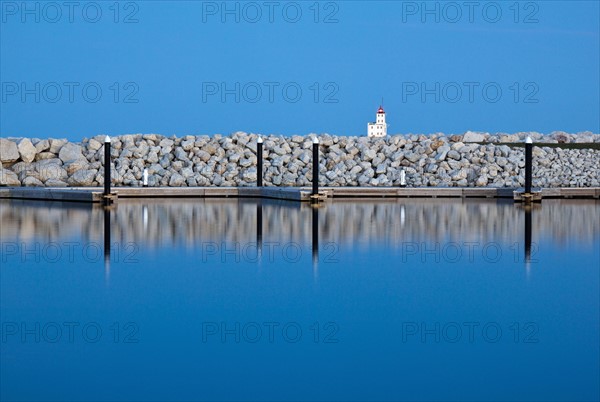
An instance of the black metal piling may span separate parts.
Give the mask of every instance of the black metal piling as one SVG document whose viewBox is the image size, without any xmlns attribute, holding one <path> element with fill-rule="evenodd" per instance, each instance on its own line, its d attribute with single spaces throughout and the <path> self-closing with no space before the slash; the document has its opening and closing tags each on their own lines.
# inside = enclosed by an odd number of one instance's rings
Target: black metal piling
<svg viewBox="0 0 600 402">
<path fill-rule="evenodd" d="M 106 205 L 110 204 L 111 184 L 111 138 L 107 135 L 104 142 L 104 194 L 103 192 L 104 200 L 104 204 Z"/>
<path fill-rule="evenodd" d="M 531 137 L 527 137 L 525 143 L 525 194 L 531 194 L 532 186 L 532 148 L 533 146 Z"/>
<path fill-rule="evenodd" d="M 262 187 L 263 185 L 263 142 L 262 137 L 259 136 L 257 140 L 257 187 Z"/>
<path fill-rule="evenodd" d="M 316 136 L 313 140 L 313 153 L 312 157 L 313 167 L 312 190 L 313 201 L 318 201 L 319 189 L 319 141 Z"/>
</svg>

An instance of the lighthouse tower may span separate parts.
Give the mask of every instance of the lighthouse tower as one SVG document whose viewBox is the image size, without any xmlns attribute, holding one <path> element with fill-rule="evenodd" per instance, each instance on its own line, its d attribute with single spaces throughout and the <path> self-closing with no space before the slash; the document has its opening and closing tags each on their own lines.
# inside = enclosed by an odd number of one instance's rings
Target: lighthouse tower
<svg viewBox="0 0 600 402">
<path fill-rule="evenodd" d="M 374 122 L 368 123 L 368 137 L 383 137 L 387 135 L 387 126 L 384 109 L 380 106 L 377 112 L 376 117 L 376 121 Z"/>
</svg>

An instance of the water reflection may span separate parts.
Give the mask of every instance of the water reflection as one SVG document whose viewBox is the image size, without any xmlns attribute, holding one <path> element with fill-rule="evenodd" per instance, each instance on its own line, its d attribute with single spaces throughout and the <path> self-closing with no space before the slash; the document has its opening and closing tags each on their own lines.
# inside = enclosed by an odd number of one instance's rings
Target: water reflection
<svg viewBox="0 0 600 402">
<path fill-rule="evenodd" d="M 274 244 L 290 253 L 297 249 L 311 250 L 313 279 L 318 280 L 321 242 L 326 253 L 331 244 L 345 252 L 369 253 L 373 247 L 379 247 L 396 256 L 425 254 L 434 249 L 444 259 L 449 250 L 464 254 L 470 245 L 515 256 L 514 261 L 522 261 L 529 277 L 532 260 L 537 261 L 539 248 L 541 241 L 560 249 L 574 245 L 593 247 L 600 237 L 600 202 L 591 200 L 549 200 L 530 206 L 492 200 L 459 200 L 405 199 L 358 202 L 341 200 L 315 205 L 269 200 L 205 200 L 120 200 L 118 204 L 108 207 L 69 203 L 10 200 L 0 200 L 0 240 L 4 242 L 51 242 L 78 241 L 84 243 L 104 242 L 105 280 L 109 283 L 111 266 L 111 246 L 120 245 L 119 252 L 122 248 L 154 250 L 164 247 L 181 247 L 193 253 L 206 254 L 214 249 L 230 250 L 237 247 L 253 252 L 259 265 L 262 260 L 264 241 L 270 248 Z M 536 243 L 532 240 L 533 226 L 536 230 Z"/>
<path fill-rule="evenodd" d="M 591 200 L 545 200 L 533 213 L 512 202 L 456 200 L 405 200 L 356 202 L 335 200 L 314 210 L 311 205 L 269 200 L 205 200 L 134 201 L 122 200 L 115 206 L 112 221 L 112 242 L 134 242 L 152 247 L 175 245 L 193 248 L 203 241 L 257 243 L 260 249 L 264 241 L 292 242 L 308 244 L 312 241 L 332 241 L 365 250 L 374 245 L 382 245 L 391 249 L 399 248 L 406 241 L 441 242 L 445 241 L 480 242 L 502 241 L 513 245 L 525 236 L 526 248 L 531 256 L 531 228 L 535 226 L 539 239 L 550 239 L 559 247 L 574 243 L 581 245 L 593 245 L 600 233 L 600 202 Z M 103 208 L 83 204 L 10 200 L 0 200 L 0 241 L 22 241 L 39 240 L 52 241 L 74 239 L 85 241 L 102 241 L 104 227 L 102 220 L 106 213 Z"/>
<path fill-rule="evenodd" d="M 0 267 L 0 306 L 3 322 L 35 330 L 37 322 L 43 338 L 45 325 L 65 322 L 100 326 L 105 336 L 98 343 L 74 342 L 35 342 L 30 332 L 26 342 L 16 333 L 2 349 L 2 382 L 7 401 L 24 389 L 47 391 L 54 388 L 61 399 L 124 399 L 112 390 L 130 390 L 127 400 L 165 399 L 156 388 L 168 382 L 170 400 L 242 400 L 250 394 L 261 400 L 284 400 L 289 389 L 302 391 L 297 400 L 441 400 L 486 400 L 489 394 L 500 400 L 549 400 L 598 399 L 598 258 L 600 202 L 586 200 L 547 200 L 531 209 L 513 203 L 488 200 L 412 199 L 326 202 L 318 207 L 267 200 L 122 200 L 108 209 L 82 204 L 0 200 L 2 263 Z M 467 254 L 457 261 L 442 245 L 493 242 L 508 252 L 499 262 L 478 252 L 472 263 Z M 266 329 L 257 343 L 244 328 L 265 328 L 265 322 L 279 329 L 273 343 Z M 304 337 L 296 343 L 282 336 L 282 328 L 302 328 Z M 53 242 L 66 253 L 68 242 L 77 243 L 73 257 L 55 258 Z M 140 343 L 123 343 L 133 322 Z M 502 338 L 490 340 L 484 328 L 498 328 Z M 442 388 L 431 387 L 431 378 L 445 378 Z M 403 254 L 407 245 L 421 248 L 421 253 Z M 272 244 L 294 245 L 283 252 L 281 245 L 274 254 Z M 209 255 L 207 244 L 226 253 Z M 222 333 L 203 333 L 207 323 Z M 95 373 L 100 371 L 107 380 L 98 384 Z M 297 246 L 302 249 L 302 258 L 292 258 Z M 247 384 L 240 389 L 229 385 L 233 382 Z M 335 259 L 331 258 L 331 242 L 335 243 Z M 525 280 L 530 265 L 533 280 Z M 328 342 L 333 327 L 336 342 Z M 133 257 L 129 243 L 137 245 Z"/>
</svg>

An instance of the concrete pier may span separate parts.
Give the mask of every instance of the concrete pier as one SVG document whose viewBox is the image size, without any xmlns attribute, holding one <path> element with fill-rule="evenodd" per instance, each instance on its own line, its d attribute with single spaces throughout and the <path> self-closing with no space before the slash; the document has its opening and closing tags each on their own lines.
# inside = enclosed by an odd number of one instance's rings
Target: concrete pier
<svg viewBox="0 0 600 402">
<path fill-rule="evenodd" d="M 260 198 L 307 202 L 311 200 L 312 188 L 307 187 L 147 187 L 112 187 L 114 202 L 122 198 Z M 525 189 L 483 187 L 435 187 L 413 188 L 387 187 L 320 187 L 319 192 L 320 200 L 340 198 L 500 198 L 520 201 Z M 103 202 L 103 189 L 99 187 L 65 187 L 61 188 L 43 187 L 0 187 L 0 198 L 84 202 Z M 600 187 L 590 187 L 588 188 L 557 188 L 535 189 L 536 201 L 546 198 L 581 198 L 596 199 L 600 198 Z"/>
</svg>

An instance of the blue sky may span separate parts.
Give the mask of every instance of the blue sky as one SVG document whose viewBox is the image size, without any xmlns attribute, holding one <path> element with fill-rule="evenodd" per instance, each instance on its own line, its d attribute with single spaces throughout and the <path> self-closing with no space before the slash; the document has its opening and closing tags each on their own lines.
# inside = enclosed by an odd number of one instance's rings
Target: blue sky
<svg viewBox="0 0 600 402">
<path fill-rule="evenodd" d="M 65 137 L 75 140 L 101 133 L 226 134 L 237 130 L 288 135 L 326 132 L 341 135 L 366 135 L 366 123 L 372 120 L 383 97 L 390 133 L 458 133 L 470 130 L 497 132 L 540 131 L 600 131 L 599 1 L 475 2 L 468 6 L 463 2 L 350 1 L 262 2 L 161 1 L 103 2 L 26 2 L 1 0 L 0 69 L 2 87 L 0 131 L 2 136 Z"/>
</svg>

